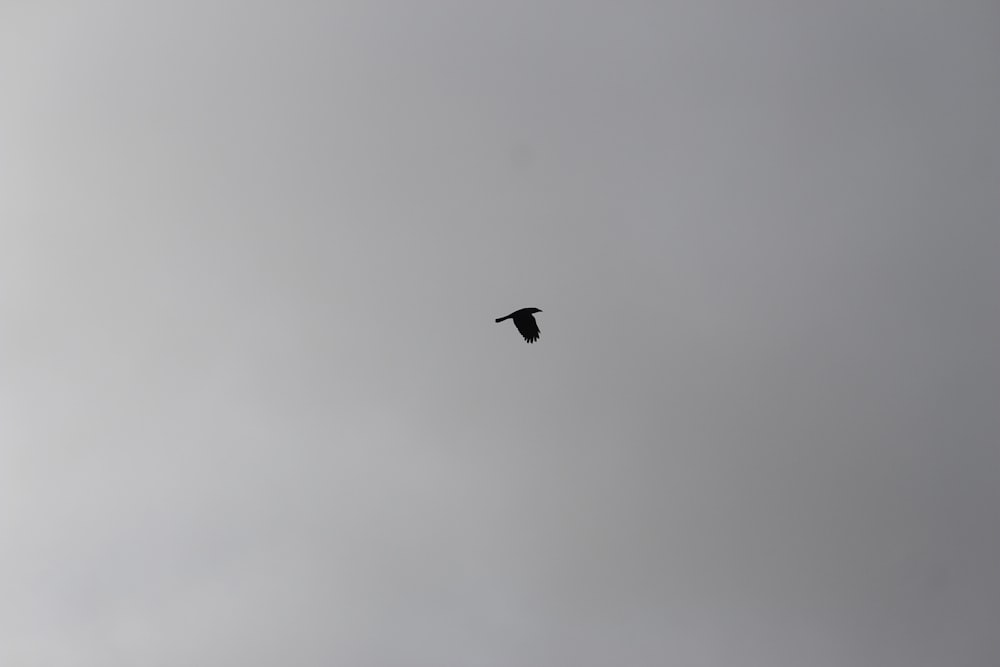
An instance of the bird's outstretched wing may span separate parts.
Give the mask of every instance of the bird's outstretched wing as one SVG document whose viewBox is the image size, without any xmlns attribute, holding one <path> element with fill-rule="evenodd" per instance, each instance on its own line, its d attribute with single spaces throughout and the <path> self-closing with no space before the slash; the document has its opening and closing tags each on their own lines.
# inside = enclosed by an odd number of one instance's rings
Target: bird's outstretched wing
<svg viewBox="0 0 1000 667">
<path fill-rule="evenodd" d="M 533 343 L 539 338 L 540 330 L 534 317 L 529 313 L 517 315 L 513 317 L 514 324 L 525 340 L 529 343 Z"/>
</svg>

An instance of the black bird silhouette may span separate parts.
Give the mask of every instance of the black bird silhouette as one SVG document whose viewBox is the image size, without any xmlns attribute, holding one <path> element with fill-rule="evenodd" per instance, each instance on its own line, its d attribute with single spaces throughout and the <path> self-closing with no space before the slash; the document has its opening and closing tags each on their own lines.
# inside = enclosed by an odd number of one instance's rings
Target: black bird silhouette
<svg viewBox="0 0 1000 667">
<path fill-rule="evenodd" d="M 508 319 L 513 319 L 513 322 L 517 329 L 524 338 L 526 342 L 532 343 L 539 339 L 540 330 L 533 314 L 538 312 L 542 312 L 541 309 L 530 307 L 528 308 L 523 308 L 513 312 L 508 315 L 494 320 L 498 323 Z"/>
</svg>

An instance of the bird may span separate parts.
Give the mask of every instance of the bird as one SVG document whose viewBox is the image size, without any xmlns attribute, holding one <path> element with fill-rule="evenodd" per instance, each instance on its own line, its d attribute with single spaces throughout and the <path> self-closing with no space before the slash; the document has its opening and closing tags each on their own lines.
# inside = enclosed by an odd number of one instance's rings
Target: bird
<svg viewBox="0 0 1000 667">
<path fill-rule="evenodd" d="M 540 308 L 528 307 L 517 310 L 503 317 L 495 319 L 495 323 L 499 323 L 508 319 L 512 319 L 514 324 L 527 343 L 532 343 L 539 339 L 540 330 L 533 314 L 535 313 L 542 312 Z"/>
</svg>

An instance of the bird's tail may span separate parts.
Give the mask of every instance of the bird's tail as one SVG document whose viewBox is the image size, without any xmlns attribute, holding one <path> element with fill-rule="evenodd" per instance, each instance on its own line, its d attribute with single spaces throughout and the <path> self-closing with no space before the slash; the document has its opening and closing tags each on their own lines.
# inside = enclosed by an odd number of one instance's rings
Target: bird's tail
<svg viewBox="0 0 1000 667">
<path fill-rule="evenodd" d="M 511 316 L 509 315 L 504 317 L 498 318 L 494 321 L 497 323 L 499 323 L 509 318 Z"/>
</svg>

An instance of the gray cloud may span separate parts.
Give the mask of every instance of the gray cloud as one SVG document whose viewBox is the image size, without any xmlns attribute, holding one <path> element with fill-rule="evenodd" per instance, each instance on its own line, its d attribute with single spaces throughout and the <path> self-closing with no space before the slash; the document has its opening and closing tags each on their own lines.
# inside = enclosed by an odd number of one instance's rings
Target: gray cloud
<svg viewBox="0 0 1000 667">
<path fill-rule="evenodd" d="M 0 10 L 0 178 L 0 301 L 5 315 L 0 334 L 0 663 L 24 665 L 483 665 L 988 665 L 999 653 L 1000 598 L 998 356 L 1000 88 L 997 10 L 989 3 L 571 3 L 150 3 L 35 3 Z M 529 304 L 541 307 L 542 341 L 529 347 L 492 319 Z"/>
</svg>

